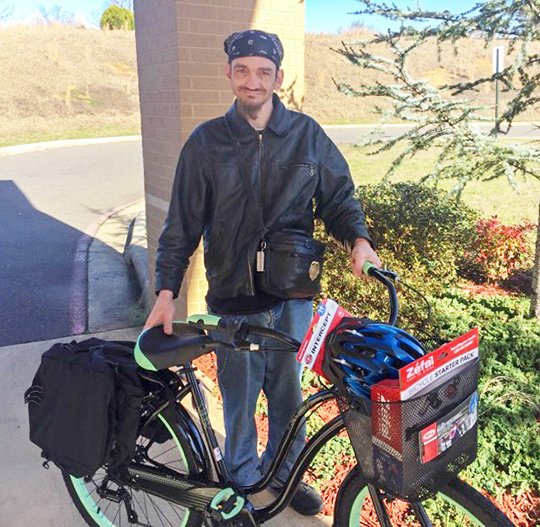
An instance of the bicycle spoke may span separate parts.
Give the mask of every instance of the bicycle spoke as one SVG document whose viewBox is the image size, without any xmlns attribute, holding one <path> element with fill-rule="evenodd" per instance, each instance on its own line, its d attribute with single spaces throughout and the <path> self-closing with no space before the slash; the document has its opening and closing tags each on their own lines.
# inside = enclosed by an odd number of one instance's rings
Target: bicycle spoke
<svg viewBox="0 0 540 527">
<path fill-rule="evenodd" d="M 151 504 L 154 508 L 159 520 L 161 521 L 161 525 L 165 526 L 165 524 L 161 518 L 162 514 L 161 512 L 158 508 L 153 499 L 149 496 L 148 497 L 148 498 Z M 170 526 L 170 527 L 174 527 L 172 523 L 168 522 Z"/>
<path fill-rule="evenodd" d="M 123 473 L 111 472 L 111 467 L 103 466 L 87 480 L 77 480 L 73 478 L 72 482 L 81 504 L 94 518 L 97 513 L 96 525 L 109 525 L 113 527 L 119 527 L 131 525 L 129 514 L 130 507 L 139 520 L 135 523 L 143 527 L 179 527 L 192 518 L 190 509 L 131 486 L 130 481 L 124 481 L 117 479 L 124 477 Z M 179 438 L 169 435 L 165 443 L 159 443 L 152 438 L 138 438 L 136 454 L 133 462 L 138 464 L 152 467 L 166 471 L 167 467 L 180 475 L 190 473 L 189 458 L 185 458 L 182 450 L 184 446 Z M 129 503 L 122 500 L 118 503 L 118 497 L 125 493 L 125 499 L 130 499 Z M 84 486 L 83 493 L 77 488 Z"/>
<path fill-rule="evenodd" d="M 169 504 L 171 508 L 178 518 L 180 520 L 184 519 L 182 518 L 184 517 L 179 514 L 177 509 L 184 510 L 174 504 L 170 502 L 169 503 Z"/>
<path fill-rule="evenodd" d="M 113 502 L 112 501 L 108 501 L 107 505 L 104 511 L 103 510 L 103 514 L 105 517 L 110 507 Z"/>
<path fill-rule="evenodd" d="M 120 523 L 119 527 L 121 527 L 121 506 L 119 506 L 117 511 L 112 521 L 112 523 L 114 523 L 118 517 L 119 513 L 120 515 Z"/>
<path fill-rule="evenodd" d="M 146 493 L 143 493 L 144 503 L 145 514 L 148 522 L 151 520 L 149 520 L 148 511 L 148 507 L 147 502 Z"/>
</svg>

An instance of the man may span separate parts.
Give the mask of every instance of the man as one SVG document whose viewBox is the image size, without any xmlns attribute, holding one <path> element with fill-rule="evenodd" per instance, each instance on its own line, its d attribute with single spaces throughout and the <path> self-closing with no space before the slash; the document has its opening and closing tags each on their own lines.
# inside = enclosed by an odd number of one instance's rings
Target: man
<svg viewBox="0 0 540 527">
<path fill-rule="evenodd" d="M 190 257 L 203 237 L 206 270 L 209 286 L 207 301 L 210 311 L 223 316 L 234 315 L 254 325 L 263 325 L 281 330 L 301 341 L 309 325 L 312 314 L 312 298 L 285 299 L 258 291 L 253 281 L 256 253 L 264 233 L 294 228 L 312 236 L 314 215 L 322 218 L 328 231 L 351 250 L 351 268 L 358 277 L 366 260 L 381 266 L 371 244 L 360 205 L 353 197 L 354 189 L 346 162 L 318 124 L 308 116 L 287 110 L 275 93 L 283 83 L 283 49 L 278 36 L 254 29 L 230 35 L 224 43 L 227 55 L 226 74 L 236 99 L 226 115 L 203 123 L 192 134 L 182 150 L 177 168 L 168 215 L 160 238 L 156 266 L 157 301 L 147 321 L 147 327 L 162 323 L 166 334 L 171 332 L 174 313 L 173 299 L 177 296 Z M 302 400 L 299 378 L 300 367 L 292 353 L 236 353 L 217 350 L 218 378 L 223 397 L 226 433 L 225 459 L 232 475 L 242 487 L 254 483 L 269 466 L 291 416 Z M 269 440 L 261 459 L 257 454 L 257 435 L 254 418 L 256 403 L 262 389 L 268 399 Z M 312 515 L 323 509 L 322 499 L 313 489 L 302 482 L 290 504 L 300 513 Z M 277 490 L 287 476 L 305 441 L 305 428 L 296 441 L 273 486 Z"/>
</svg>

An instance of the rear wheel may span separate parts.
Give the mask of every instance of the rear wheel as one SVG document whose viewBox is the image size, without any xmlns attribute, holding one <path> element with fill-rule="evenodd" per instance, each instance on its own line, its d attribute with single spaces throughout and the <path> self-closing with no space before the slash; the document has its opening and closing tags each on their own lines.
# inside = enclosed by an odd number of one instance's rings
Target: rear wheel
<svg viewBox="0 0 540 527">
<path fill-rule="evenodd" d="M 202 525 L 202 518 L 198 513 L 142 491 L 114 481 L 114 476 L 105 465 L 89 478 L 76 478 L 65 473 L 63 475 L 66 486 L 75 505 L 87 524 L 93 527 L 116 527 L 134 525 L 149 527 L 197 527 Z M 175 432 L 180 424 L 177 414 L 178 410 L 172 407 L 160 413 L 151 437 L 138 436 L 136 454 L 137 462 L 153 465 L 163 465 L 182 474 L 193 475 L 195 468 L 195 461 L 190 447 L 182 436 Z"/>
<path fill-rule="evenodd" d="M 471 526 L 492 527 L 514 527 L 511 521 L 484 496 L 464 482 L 456 479 L 440 491 L 434 499 L 427 500 L 422 503 L 433 526 L 438 527 L 467 527 Z M 359 471 L 353 470 L 344 481 L 338 495 L 335 506 L 334 527 L 380 527 L 379 523 L 372 506 L 367 483 Z M 397 500 L 383 499 L 392 526 L 421 527 L 414 513 L 410 504 Z"/>
</svg>

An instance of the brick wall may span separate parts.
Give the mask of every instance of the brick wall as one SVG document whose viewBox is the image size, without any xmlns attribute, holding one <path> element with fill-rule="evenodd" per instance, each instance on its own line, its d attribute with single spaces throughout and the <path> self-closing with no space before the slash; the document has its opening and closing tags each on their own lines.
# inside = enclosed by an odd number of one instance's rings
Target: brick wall
<svg viewBox="0 0 540 527">
<path fill-rule="evenodd" d="M 233 99 L 224 71 L 226 59 L 223 49 L 223 39 L 232 32 L 252 28 L 267 30 L 278 34 L 283 42 L 285 53 L 284 63 L 285 79 L 280 95 L 284 103 L 295 109 L 302 109 L 304 88 L 304 4 L 302 0 L 152 0 L 135 0 L 136 41 L 139 79 L 150 275 L 153 285 L 155 258 L 158 238 L 166 213 L 176 165 L 181 146 L 196 126 L 205 120 L 224 114 Z M 191 313 L 205 311 L 204 297 L 206 290 L 202 252 L 200 248 L 193 257 L 178 302 L 178 317 L 182 318 Z"/>
</svg>

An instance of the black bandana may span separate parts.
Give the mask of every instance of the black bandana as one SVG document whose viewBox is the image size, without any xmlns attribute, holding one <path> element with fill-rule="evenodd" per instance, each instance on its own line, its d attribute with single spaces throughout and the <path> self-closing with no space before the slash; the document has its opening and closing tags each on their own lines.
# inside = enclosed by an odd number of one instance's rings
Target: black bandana
<svg viewBox="0 0 540 527">
<path fill-rule="evenodd" d="M 232 33 L 224 42 L 224 49 L 228 57 L 229 62 L 238 57 L 259 56 L 267 58 L 276 64 L 276 66 L 279 70 L 284 54 L 282 43 L 277 35 L 258 30 L 245 30 L 247 31 Z"/>
</svg>

